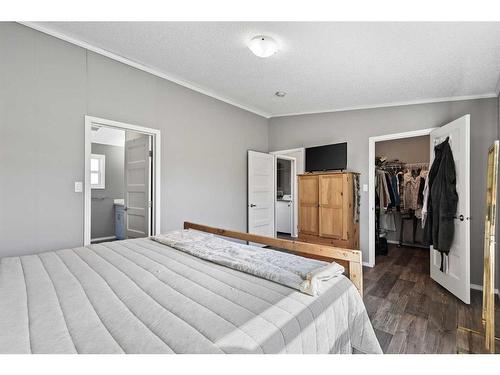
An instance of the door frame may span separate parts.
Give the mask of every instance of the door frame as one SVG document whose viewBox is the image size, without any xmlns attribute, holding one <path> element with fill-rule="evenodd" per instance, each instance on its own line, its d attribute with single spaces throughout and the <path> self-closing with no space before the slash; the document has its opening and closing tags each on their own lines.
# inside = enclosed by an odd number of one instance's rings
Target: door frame
<svg viewBox="0 0 500 375">
<path fill-rule="evenodd" d="M 152 218 L 154 225 L 150 227 L 152 231 L 151 236 L 160 233 L 161 229 L 161 203 L 161 131 L 161 130 L 106 119 L 85 115 L 84 166 L 84 242 L 84 246 L 91 244 L 91 197 L 90 174 L 91 143 L 91 129 L 94 124 L 98 126 L 132 131 L 152 136 L 153 146 L 153 169 L 152 173 L 153 201 L 154 208 L 152 214 Z"/>
<path fill-rule="evenodd" d="M 299 171 L 297 158 L 296 157 L 295 167 L 296 169 L 295 176 L 294 193 L 293 200 L 295 203 L 293 217 L 294 215 L 294 230 L 297 236 L 293 236 L 298 238 L 298 205 L 298 177 L 297 175 L 305 172 L 305 170 Z M 302 159 L 303 168 L 305 168 L 305 149 L 303 146 L 302 148 L 298 148 L 282 150 L 274 151 L 269 153 L 278 156 L 288 156 L 287 154 L 295 152 L 300 152 Z"/>
<path fill-rule="evenodd" d="M 274 202 L 275 210 L 275 235 L 277 238 L 277 204 L 276 200 L 277 184 L 277 178 L 278 174 L 277 167 L 277 159 L 288 160 L 291 162 L 291 182 L 290 180 L 291 186 L 292 203 L 291 212 L 291 237 L 298 237 L 297 228 L 296 206 L 297 186 L 298 182 L 297 175 L 297 161 L 295 157 L 291 157 L 286 155 L 275 154 L 271 153 L 275 158 L 274 164 L 275 164 L 274 170 L 275 180 L 275 198 Z"/>
<path fill-rule="evenodd" d="M 376 142 L 410 138 L 429 135 L 434 130 L 439 128 L 437 126 L 432 128 L 428 128 L 417 130 L 369 137 L 369 150 L 368 157 L 369 173 L 368 177 L 369 181 L 368 187 L 369 197 L 369 241 L 368 262 L 362 263 L 366 266 L 373 267 L 375 266 L 375 156 L 375 146 Z"/>
</svg>

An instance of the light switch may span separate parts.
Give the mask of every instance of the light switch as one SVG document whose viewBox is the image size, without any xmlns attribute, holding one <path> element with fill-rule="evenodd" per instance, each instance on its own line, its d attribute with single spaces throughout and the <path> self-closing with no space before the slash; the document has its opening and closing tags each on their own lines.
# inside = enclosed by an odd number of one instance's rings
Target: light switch
<svg viewBox="0 0 500 375">
<path fill-rule="evenodd" d="M 74 186 L 74 191 L 77 193 L 81 193 L 83 190 L 83 185 L 82 181 L 75 181 Z"/>
<path fill-rule="evenodd" d="M 368 192 L 368 184 L 363 184 L 363 192 Z"/>
</svg>

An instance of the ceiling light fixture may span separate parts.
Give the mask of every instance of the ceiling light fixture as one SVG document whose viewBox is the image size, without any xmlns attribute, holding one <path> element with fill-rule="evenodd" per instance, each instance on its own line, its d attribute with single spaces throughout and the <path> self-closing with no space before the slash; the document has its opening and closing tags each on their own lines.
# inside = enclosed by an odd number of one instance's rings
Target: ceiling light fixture
<svg viewBox="0 0 500 375">
<path fill-rule="evenodd" d="M 277 91 L 276 93 L 275 91 L 275 96 L 280 97 L 280 98 L 285 97 L 286 93 L 282 91 Z"/>
<path fill-rule="evenodd" d="M 249 49 L 257 56 L 263 58 L 268 57 L 272 55 L 277 52 L 278 48 L 276 41 L 272 38 L 267 36 L 260 35 L 255 37 L 251 39 L 248 45 Z"/>
</svg>

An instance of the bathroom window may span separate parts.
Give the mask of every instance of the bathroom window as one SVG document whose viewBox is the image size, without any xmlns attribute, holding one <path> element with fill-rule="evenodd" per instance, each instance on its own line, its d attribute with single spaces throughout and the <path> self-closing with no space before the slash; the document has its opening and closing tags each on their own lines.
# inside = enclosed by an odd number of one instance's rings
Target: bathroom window
<svg viewBox="0 0 500 375">
<path fill-rule="evenodd" d="M 105 189 L 105 155 L 101 154 L 92 154 L 90 161 L 90 173 L 91 189 Z"/>
</svg>

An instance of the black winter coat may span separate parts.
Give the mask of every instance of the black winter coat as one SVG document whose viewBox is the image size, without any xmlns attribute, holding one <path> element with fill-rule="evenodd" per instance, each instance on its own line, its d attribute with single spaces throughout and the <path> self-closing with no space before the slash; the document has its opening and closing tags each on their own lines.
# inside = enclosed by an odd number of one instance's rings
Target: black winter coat
<svg viewBox="0 0 500 375">
<path fill-rule="evenodd" d="M 442 253 L 447 254 L 449 253 L 454 237 L 454 219 L 456 215 L 458 200 L 458 194 L 456 188 L 456 177 L 455 164 L 448 137 L 446 140 L 434 148 L 435 158 L 428 175 L 429 181 L 428 214 L 424 232 L 426 242 Z"/>
</svg>

